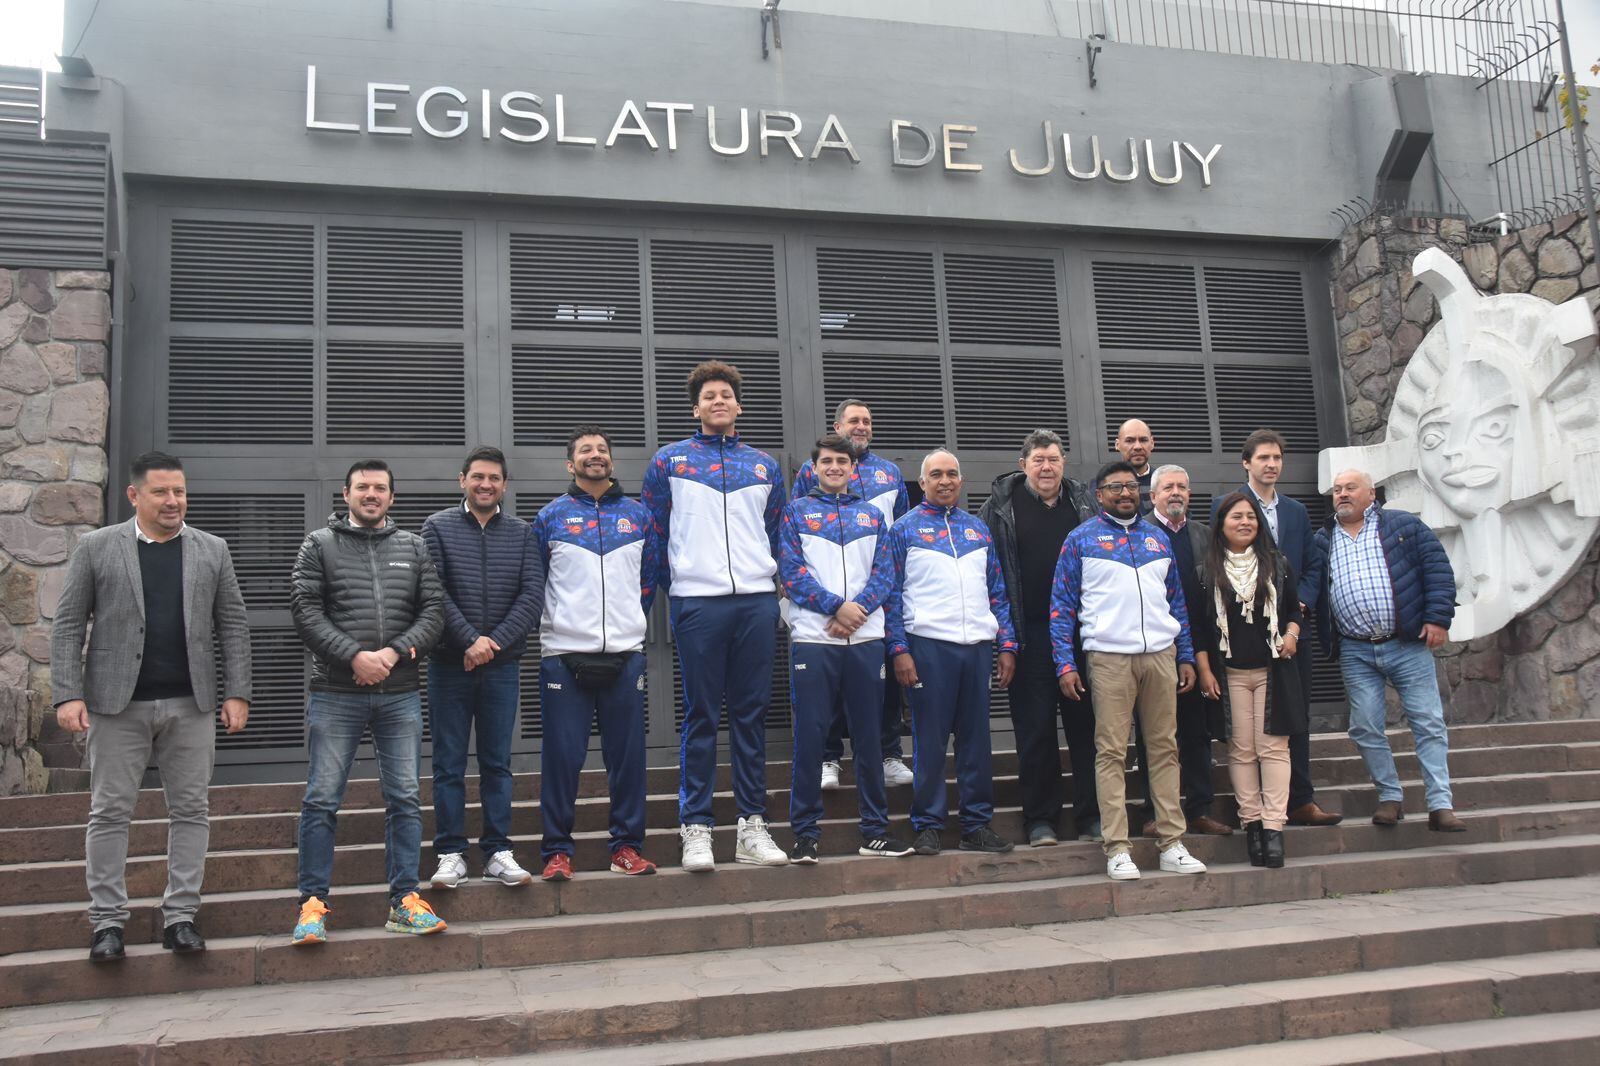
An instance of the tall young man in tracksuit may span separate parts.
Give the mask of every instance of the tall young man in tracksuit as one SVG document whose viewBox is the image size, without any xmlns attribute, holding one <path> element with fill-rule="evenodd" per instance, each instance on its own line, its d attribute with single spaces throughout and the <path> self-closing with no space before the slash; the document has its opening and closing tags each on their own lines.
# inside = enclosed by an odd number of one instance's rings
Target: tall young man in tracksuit
<svg viewBox="0 0 1600 1066">
<path fill-rule="evenodd" d="M 872 411 L 862 400 L 847 398 L 836 406 L 833 433 L 847 440 L 855 450 L 856 462 L 847 490 L 880 511 L 888 528 L 909 510 L 909 497 L 902 473 L 896 464 L 870 451 L 873 430 Z M 887 785 L 904 785 L 912 782 L 911 770 L 905 765 L 901 735 L 902 692 L 892 675 L 892 666 L 886 663 L 880 736 L 883 776 Z M 838 788 L 847 722 L 841 705 L 834 710 L 823 751 L 822 788 Z M 808 460 L 797 473 L 791 496 L 794 501 L 806 498 L 819 483 L 814 461 Z M 852 745 L 855 758 L 860 760 L 860 745 Z"/>
<path fill-rule="evenodd" d="M 787 854 L 772 841 L 765 816 L 765 718 L 769 703 L 778 618 L 775 578 L 777 530 L 785 499 L 781 474 L 775 458 L 740 441 L 736 427 L 742 378 L 735 367 L 713 359 L 697 365 L 688 377 L 688 395 L 701 431 L 658 451 L 646 472 L 642 496 L 658 539 L 659 576 L 670 594 L 670 618 L 682 673 L 684 709 L 680 748 L 680 828 L 684 869 L 699 872 L 714 870 L 711 840 L 718 720 L 726 702 L 734 792 L 739 817 L 735 860 L 756 865 L 787 865 Z"/>
<path fill-rule="evenodd" d="M 791 674 L 794 703 L 794 749 L 791 780 L 790 822 L 795 839 L 789 855 L 791 863 L 816 863 L 822 811 L 820 776 L 824 740 L 836 708 L 842 708 L 855 741 L 862 855 L 902 856 L 911 854 L 911 847 L 889 836 L 883 767 L 878 748 L 878 729 L 885 670 L 882 603 L 892 589 L 893 573 L 888 558 L 888 525 L 880 511 L 849 491 L 856 465 L 852 443 L 835 433 L 818 441 L 810 461 L 818 483 L 805 498 L 793 501 L 785 509 L 780 527 L 780 579 L 790 603 Z"/>
<path fill-rule="evenodd" d="M 958 458 L 946 450 L 936 450 L 922 459 L 920 483 L 926 497 L 892 527 L 889 550 L 897 581 L 887 609 L 887 637 L 897 679 L 909 690 L 915 744 L 912 819 L 917 854 L 939 854 L 947 807 L 944 769 L 946 746 L 954 734 L 963 851 L 1008 852 L 1014 846 L 991 830 L 993 792 L 989 716 L 991 670 L 998 685 L 1007 686 L 1014 677 L 1017 647 L 1005 584 L 990 532 L 983 522 L 957 505 L 963 482 Z M 994 666 L 995 643 L 999 648 L 999 666 Z"/>
<path fill-rule="evenodd" d="M 520 700 L 520 663 L 528 634 L 537 626 L 543 603 L 544 567 L 527 522 L 501 509 L 510 473 L 501 449 L 480 446 L 467 455 L 459 480 L 464 500 L 429 517 L 421 529 L 444 591 L 445 631 L 428 665 L 428 713 L 431 726 L 437 868 L 431 880 L 433 888 L 454 888 L 466 877 L 465 780 L 469 739 L 476 735 L 482 821 L 479 839 L 484 879 L 513 887 L 531 883 L 532 876 L 516 862 L 510 840 L 513 784 L 510 756 Z"/>
<path fill-rule="evenodd" d="M 579 776 L 588 751 L 591 724 L 598 717 L 611 805 L 611 871 L 631 875 L 652 874 L 656 867 L 641 855 L 646 825 L 645 652 L 646 617 L 655 596 L 657 558 L 650 517 L 643 504 L 626 497 L 613 475 L 609 436 L 597 425 L 579 425 L 569 437 L 567 466 L 574 479 L 567 492 L 542 508 L 534 523 L 535 540 L 548 575 L 540 634 L 543 743 L 541 757 L 542 879 L 559 882 L 572 877 L 573 829 Z"/>
</svg>

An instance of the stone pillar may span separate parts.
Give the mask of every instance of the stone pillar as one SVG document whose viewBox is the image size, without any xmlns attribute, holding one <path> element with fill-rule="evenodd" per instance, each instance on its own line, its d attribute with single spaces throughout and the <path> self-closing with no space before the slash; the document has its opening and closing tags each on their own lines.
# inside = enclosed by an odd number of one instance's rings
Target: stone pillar
<svg viewBox="0 0 1600 1066">
<path fill-rule="evenodd" d="M 60 592 L 65 563 L 79 536 L 103 522 L 107 467 L 108 389 L 106 379 L 111 314 L 108 272 L 0 268 L 0 616 L 0 795 L 47 791 L 54 775 L 58 787 L 81 785 L 82 748 L 55 727 L 49 683 L 49 623 Z"/>
<path fill-rule="evenodd" d="M 1600 274 L 1584 217 L 1571 214 L 1497 238 L 1472 240 L 1459 220 L 1373 216 L 1347 229 L 1334 253 L 1332 303 L 1337 327 L 1342 384 L 1351 444 L 1371 444 L 1383 439 L 1392 397 L 1410 357 L 1439 316 L 1433 294 L 1413 278 L 1409 268 L 1417 253 L 1428 247 L 1441 248 L 1462 264 L 1473 284 L 1483 293 L 1530 293 L 1559 304 L 1580 294 L 1600 313 Z M 1449 643 L 1437 654 L 1440 680 L 1451 722 L 1468 723 L 1600 716 L 1600 545 L 1596 545 L 1568 583 L 1500 632 L 1465 643 Z"/>
</svg>

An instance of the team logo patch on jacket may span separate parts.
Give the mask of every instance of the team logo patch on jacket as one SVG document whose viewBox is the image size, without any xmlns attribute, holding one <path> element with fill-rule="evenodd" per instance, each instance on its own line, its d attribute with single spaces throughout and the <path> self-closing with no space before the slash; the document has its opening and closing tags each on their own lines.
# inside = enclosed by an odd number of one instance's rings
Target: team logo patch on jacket
<svg viewBox="0 0 1600 1066">
<path fill-rule="evenodd" d="M 753 471 L 756 477 L 763 480 L 767 477 L 767 471 L 765 465 L 761 463 L 756 463 L 753 468 Z"/>
<path fill-rule="evenodd" d="M 972 542 L 979 542 L 982 538 L 981 534 L 976 529 L 968 528 L 964 530 L 965 539 Z"/>
<path fill-rule="evenodd" d="M 869 528 L 876 526 L 876 521 L 873 516 L 865 512 L 857 512 L 857 525 Z"/>
<path fill-rule="evenodd" d="M 874 472 L 874 478 L 877 484 L 882 485 L 887 485 L 892 483 L 892 479 L 886 470 L 879 469 Z"/>
<path fill-rule="evenodd" d="M 635 528 L 634 524 L 628 518 L 619 518 L 616 527 L 618 533 L 627 534 L 634 532 Z"/>
<path fill-rule="evenodd" d="M 1165 549 L 1161 542 L 1155 537 L 1151 536 L 1147 536 L 1144 541 L 1144 547 L 1149 551 L 1156 553 L 1164 553 Z"/>
</svg>

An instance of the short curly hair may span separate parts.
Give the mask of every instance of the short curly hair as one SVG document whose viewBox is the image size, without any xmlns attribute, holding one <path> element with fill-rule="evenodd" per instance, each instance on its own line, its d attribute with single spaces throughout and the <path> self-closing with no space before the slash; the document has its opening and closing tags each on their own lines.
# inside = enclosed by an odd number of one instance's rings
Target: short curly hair
<svg viewBox="0 0 1600 1066">
<path fill-rule="evenodd" d="M 691 372 L 687 379 L 687 394 L 692 405 L 699 402 L 701 391 L 707 383 L 717 381 L 725 382 L 732 388 L 736 400 L 740 400 L 742 393 L 742 375 L 735 366 L 715 359 L 700 362 Z"/>
</svg>

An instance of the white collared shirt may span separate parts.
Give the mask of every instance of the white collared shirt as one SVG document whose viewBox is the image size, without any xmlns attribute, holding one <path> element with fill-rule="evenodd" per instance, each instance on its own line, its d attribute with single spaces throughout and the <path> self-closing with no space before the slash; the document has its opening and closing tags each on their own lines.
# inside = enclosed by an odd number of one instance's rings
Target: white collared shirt
<svg viewBox="0 0 1600 1066">
<path fill-rule="evenodd" d="M 161 543 L 145 534 L 136 517 L 135 520 L 136 538 L 138 542 L 145 543 Z M 175 537 L 181 537 L 187 528 L 186 522 L 180 524 L 180 528 Z"/>
</svg>

